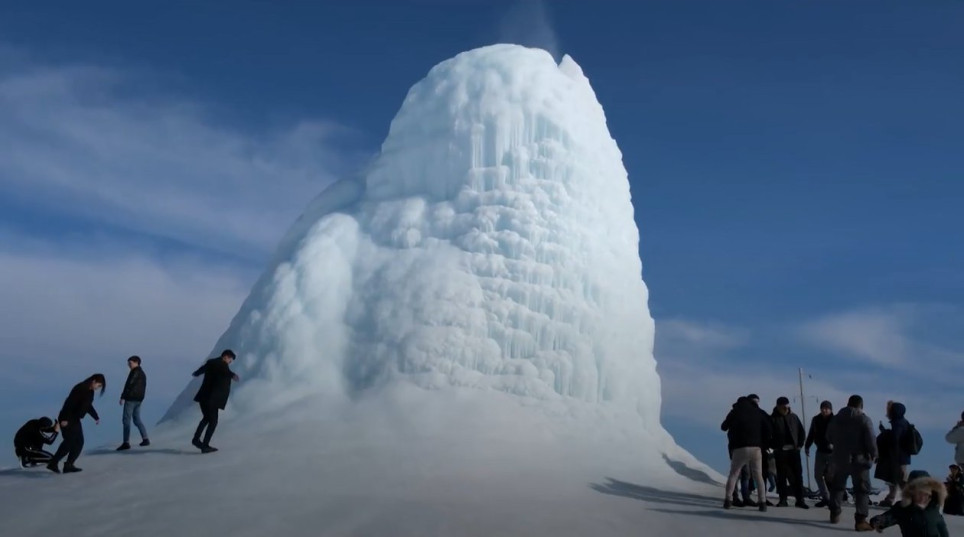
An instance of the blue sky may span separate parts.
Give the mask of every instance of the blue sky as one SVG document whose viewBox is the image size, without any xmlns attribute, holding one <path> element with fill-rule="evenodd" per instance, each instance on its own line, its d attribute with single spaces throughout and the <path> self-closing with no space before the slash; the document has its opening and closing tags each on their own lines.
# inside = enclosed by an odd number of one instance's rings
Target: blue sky
<svg viewBox="0 0 964 537">
<path fill-rule="evenodd" d="M 879 420 L 887 398 L 901 399 L 925 433 L 924 467 L 940 472 L 952 451 L 940 438 L 964 409 L 956 376 L 964 354 L 964 250 L 960 249 L 964 189 L 964 36 L 964 5 L 958 2 L 901 3 L 893 2 L 385 2 L 274 4 L 265 2 L 171 3 L 152 11 L 127 2 L 20 4 L 5 8 L 0 27 L 0 297 L 1 430 L 10 432 L 30 415 L 55 412 L 68 388 L 95 368 L 107 373 L 113 388 L 103 403 L 105 420 L 90 441 L 111 442 L 119 432 L 116 398 L 127 354 L 144 355 L 154 392 L 147 418 L 158 417 L 233 316 L 279 237 L 309 199 L 335 178 L 349 174 L 376 151 L 408 88 L 438 62 L 467 49 L 496 42 L 517 42 L 572 55 L 592 82 L 629 171 L 651 310 L 657 321 L 657 357 L 663 381 L 664 422 L 684 446 L 718 469 L 725 465 L 724 439 L 716 428 L 735 396 L 755 391 L 771 402 L 779 395 L 795 396 L 798 366 L 809 374 L 808 414 L 826 397 L 839 407 L 853 391 L 866 395 L 871 416 Z"/>
</svg>

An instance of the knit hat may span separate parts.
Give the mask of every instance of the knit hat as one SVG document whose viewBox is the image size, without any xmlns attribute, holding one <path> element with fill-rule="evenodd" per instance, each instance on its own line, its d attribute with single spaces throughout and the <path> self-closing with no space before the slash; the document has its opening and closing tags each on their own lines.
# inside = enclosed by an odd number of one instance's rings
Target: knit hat
<svg viewBox="0 0 964 537">
<path fill-rule="evenodd" d="M 825 401 L 821 402 L 820 407 L 821 410 L 825 408 L 828 409 L 833 410 L 833 406 L 831 402 L 829 401 Z"/>
<path fill-rule="evenodd" d="M 787 397 L 783 396 L 782 396 L 777 399 L 776 403 L 778 406 L 785 405 L 789 405 L 790 401 Z"/>
<path fill-rule="evenodd" d="M 53 420 L 48 417 L 43 417 L 39 418 L 38 423 L 40 427 L 46 429 L 51 427 L 54 425 Z"/>
<path fill-rule="evenodd" d="M 923 470 L 914 470 L 909 473 L 908 478 L 908 482 L 916 480 L 916 479 L 930 477 L 929 473 Z"/>
</svg>

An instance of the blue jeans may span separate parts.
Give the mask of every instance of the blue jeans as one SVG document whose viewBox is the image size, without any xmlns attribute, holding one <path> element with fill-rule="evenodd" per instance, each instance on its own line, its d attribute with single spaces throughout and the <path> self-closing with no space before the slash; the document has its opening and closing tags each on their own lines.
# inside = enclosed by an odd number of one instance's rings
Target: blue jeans
<svg viewBox="0 0 964 537">
<path fill-rule="evenodd" d="M 143 402 L 137 401 L 125 401 L 123 412 L 123 443 L 129 443 L 130 435 L 130 427 L 132 419 L 139 431 L 142 439 L 147 439 L 148 435 L 145 427 L 140 417 L 140 407 Z"/>
</svg>

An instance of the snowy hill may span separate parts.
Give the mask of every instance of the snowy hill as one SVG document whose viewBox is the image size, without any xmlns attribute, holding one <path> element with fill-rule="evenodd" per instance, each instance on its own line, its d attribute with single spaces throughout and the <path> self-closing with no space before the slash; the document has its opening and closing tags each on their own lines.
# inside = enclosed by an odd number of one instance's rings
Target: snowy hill
<svg viewBox="0 0 964 537">
<path fill-rule="evenodd" d="M 57 476 L 44 471 L 5 471 L 0 479 L 0 534 L 5 535 L 344 535 L 508 535 L 744 534 L 747 530 L 738 513 L 720 519 L 720 476 L 680 448 L 660 425 L 660 384 L 653 355 L 654 322 L 649 314 L 626 171 L 589 82 L 571 57 L 557 64 L 546 51 L 501 45 L 470 51 L 438 65 L 408 93 L 377 159 L 359 178 L 338 183 L 321 194 L 293 226 L 215 349 L 232 348 L 239 354 L 233 367 L 241 376 L 212 443 L 222 451 L 202 456 L 188 442 L 200 413 L 191 401 L 199 382 L 189 383 L 152 435 L 153 447 L 123 453 L 91 449 L 79 460 L 82 474 Z M 774 511 L 761 519 L 784 524 L 805 514 Z"/>
</svg>

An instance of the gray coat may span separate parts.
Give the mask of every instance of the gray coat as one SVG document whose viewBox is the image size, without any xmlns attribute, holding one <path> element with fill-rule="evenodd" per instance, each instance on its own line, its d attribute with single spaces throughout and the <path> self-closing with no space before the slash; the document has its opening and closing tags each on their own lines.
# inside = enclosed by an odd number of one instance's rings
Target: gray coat
<svg viewBox="0 0 964 537">
<path fill-rule="evenodd" d="M 869 468 L 878 455 L 872 420 L 864 414 L 862 410 L 849 407 L 842 408 L 828 426 L 827 435 L 828 442 L 832 445 L 834 461 L 839 464 L 847 464 L 854 462 L 865 465 Z"/>
<path fill-rule="evenodd" d="M 953 429 L 948 432 L 945 438 L 950 443 L 955 445 L 955 462 L 958 464 L 964 464 L 964 426 L 960 425 L 956 425 Z"/>
</svg>

